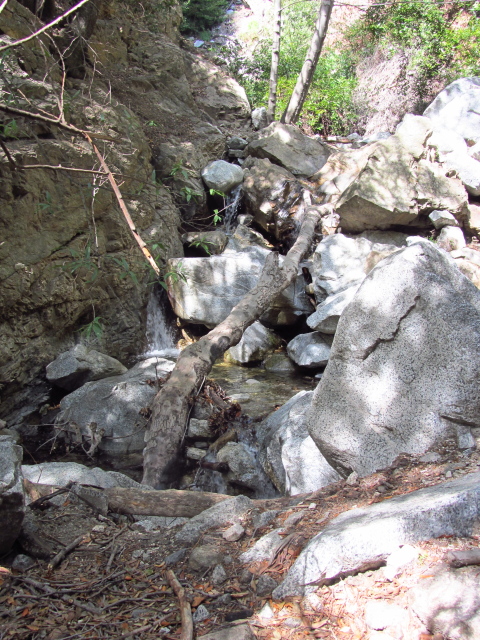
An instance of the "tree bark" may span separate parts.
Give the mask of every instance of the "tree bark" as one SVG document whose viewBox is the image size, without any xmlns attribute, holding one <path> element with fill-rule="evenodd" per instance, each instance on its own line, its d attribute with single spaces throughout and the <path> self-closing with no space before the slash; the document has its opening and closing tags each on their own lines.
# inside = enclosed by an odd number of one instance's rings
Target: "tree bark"
<svg viewBox="0 0 480 640">
<path fill-rule="evenodd" d="M 268 256 L 258 283 L 234 308 L 225 320 L 197 342 L 189 346 L 182 352 L 170 377 L 153 401 L 151 421 L 145 436 L 143 483 L 158 488 L 165 488 L 173 477 L 187 424 L 191 398 L 200 387 L 216 360 L 230 348 L 239 342 L 245 330 L 267 310 L 273 301 L 297 276 L 299 262 L 311 244 L 316 225 L 321 216 L 322 207 L 309 207 L 306 211 L 297 240 L 286 256 L 282 267 L 280 267 L 278 254 L 273 253 Z"/>
<path fill-rule="evenodd" d="M 323 47 L 334 2 L 334 0 L 322 0 L 316 22 L 314 34 L 301 71 L 298 77 L 297 82 L 287 107 L 281 119 L 281 123 L 292 124 L 297 122 L 307 96 L 320 55 Z"/>
<path fill-rule="evenodd" d="M 272 45 L 271 67 L 269 85 L 269 98 L 267 112 L 268 117 L 271 123 L 275 118 L 275 114 L 277 94 L 278 71 L 281 37 L 281 0 L 274 0 L 274 11 L 275 27 Z"/>
</svg>

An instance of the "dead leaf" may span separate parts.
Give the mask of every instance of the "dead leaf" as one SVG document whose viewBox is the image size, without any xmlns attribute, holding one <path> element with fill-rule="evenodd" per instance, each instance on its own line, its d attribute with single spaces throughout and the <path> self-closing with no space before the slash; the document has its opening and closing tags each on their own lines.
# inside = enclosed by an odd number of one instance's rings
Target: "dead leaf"
<svg viewBox="0 0 480 640">
<path fill-rule="evenodd" d="M 193 601 L 192 604 L 192 605 L 194 608 L 198 607 L 201 603 L 205 601 L 206 598 L 203 596 L 196 596 Z"/>
<path fill-rule="evenodd" d="M 29 615 L 30 611 L 28 608 L 25 608 L 22 612 L 21 617 L 25 617 Z"/>
</svg>

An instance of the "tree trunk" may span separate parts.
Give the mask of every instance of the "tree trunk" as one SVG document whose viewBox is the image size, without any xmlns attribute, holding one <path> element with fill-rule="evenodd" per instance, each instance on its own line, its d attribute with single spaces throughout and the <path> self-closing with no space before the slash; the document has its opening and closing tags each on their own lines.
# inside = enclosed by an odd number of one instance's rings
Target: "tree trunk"
<svg viewBox="0 0 480 640">
<path fill-rule="evenodd" d="M 269 85 L 269 98 L 267 112 L 270 123 L 275 119 L 275 114 L 277 94 L 278 70 L 281 36 L 281 0 L 274 0 L 274 10 L 275 28 L 272 46 L 271 67 Z"/>
<path fill-rule="evenodd" d="M 322 49 L 326 35 L 333 6 L 335 0 L 322 0 L 318 15 L 312 40 L 301 71 L 298 77 L 297 82 L 286 110 L 282 116 L 281 122 L 288 124 L 293 124 L 297 122 L 307 96 Z"/>
<path fill-rule="evenodd" d="M 196 391 L 200 388 L 216 360 L 230 348 L 238 343 L 247 327 L 264 314 L 274 300 L 297 276 L 299 262 L 311 244 L 316 224 L 321 216 L 322 207 L 309 207 L 306 211 L 297 240 L 286 256 L 282 267 L 279 266 L 279 258 L 277 253 L 273 253 L 268 256 L 258 283 L 234 308 L 225 320 L 197 342 L 189 346 L 182 352 L 172 373 L 153 401 L 151 421 L 145 436 L 143 483 L 158 488 L 165 488 L 173 477 L 187 426 L 190 404 Z"/>
</svg>

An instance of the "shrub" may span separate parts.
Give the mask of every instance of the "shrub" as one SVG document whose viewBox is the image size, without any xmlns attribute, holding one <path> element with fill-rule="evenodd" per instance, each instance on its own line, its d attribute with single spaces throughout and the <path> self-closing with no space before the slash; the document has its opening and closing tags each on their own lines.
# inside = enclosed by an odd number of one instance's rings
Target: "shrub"
<svg viewBox="0 0 480 640">
<path fill-rule="evenodd" d="M 221 22 L 224 16 L 229 3 L 228 0 L 182 0 L 183 20 L 181 27 L 181 32 L 189 34 L 196 34 L 207 31 Z"/>
</svg>

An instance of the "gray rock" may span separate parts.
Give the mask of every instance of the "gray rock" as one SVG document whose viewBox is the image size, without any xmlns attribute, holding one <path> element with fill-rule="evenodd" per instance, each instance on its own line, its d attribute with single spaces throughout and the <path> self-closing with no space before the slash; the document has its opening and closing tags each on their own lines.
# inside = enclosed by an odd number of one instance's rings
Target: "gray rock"
<svg viewBox="0 0 480 640">
<path fill-rule="evenodd" d="M 205 438 L 209 439 L 213 437 L 212 431 L 209 424 L 208 420 L 200 420 L 195 418 L 191 418 L 188 425 L 187 437 L 192 438 Z"/>
<path fill-rule="evenodd" d="M 353 299 L 358 289 L 358 284 L 328 297 L 320 304 L 318 305 L 316 310 L 312 315 L 307 318 L 307 323 L 309 327 L 325 334 L 334 334 L 337 328 L 341 315 Z"/>
<path fill-rule="evenodd" d="M 187 282 L 180 278 L 168 280 L 168 292 L 175 313 L 180 317 L 191 322 L 213 327 L 225 319 L 236 304 L 256 285 L 269 251 L 260 247 L 250 247 L 247 251 L 233 252 L 227 249 L 221 256 L 214 256 L 207 258 L 191 258 L 173 259 L 168 262 L 167 269 L 174 270 L 181 263 Z M 312 306 L 305 293 L 305 278 L 300 274 L 296 280 L 274 301 L 269 310 L 261 319 L 271 325 L 283 325 L 295 323 L 299 317 L 312 312 Z M 283 263 L 282 255 L 279 264 Z"/>
<path fill-rule="evenodd" d="M 243 187 L 245 204 L 247 212 L 251 214 L 258 225 L 268 233 L 279 239 L 285 239 L 295 228 L 295 219 L 290 215 L 293 206 L 301 202 L 304 188 L 290 171 L 271 162 L 267 159 L 256 159 L 250 158 L 245 167 L 245 177 Z"/>
<path fill-rule="evenodd" d="M 201 171 L 202 178 L 208 188 L 227 194 L 231 191 L 243 181 L 243 170 L 237 165 L 232 164 L 222 160 L 217 160 L 210 163 Z"/>
<path fill-rule="evenodd" d="M 331 346 L 331 339 L 318 331 L 312 333 L 300 334 L 288 343 L 287 348 L 288 356 L 299 366 L 309 368 L 316 368 L 326 366 L 329 358 Z"/>
<path fill-rule="evenodd" d="M 12 441 L 10 436 L 0 436 L 0 519 L 3 524 L 0 528 L 0 556 L 9 552 L 20 532 L 25 512 L 25 498 L 22 480 L 21 465 L 23 453 L 23 449 Z"/>
<path fill-rule="evenodd" d="M 147 421 L 139 412 L 149 407 L 157 392 L 157 387 L 146 382 L 164 376 L 174 368 L 174 362 L 161 358 L 150 358 L 140 362 L 123 375 L 87 383 L 63 399 L 60 404 L 60 412 L 56 420 L 57 425 L 62 426 L 74 442 L 85 441 L 93 451 L 97 448 L 105 454 L 114 456 L 144 450 L 144 434 Z"/>
<path fill-rule="evenodd" d="M 277 493 L 254 456 L 252 451 L 243 443 L 230 442 L 217 452 L 217 461 L 228 463 L 229 471 L 226 475 L 227 481 L 233 486 L 242 486 L 254 491 L 254 496 L 258 498 L 263 497 L 272 497 Z"/>
<path fill-rule="evenodd" d="M 161 529 L 177 526 L 188 522 L 188 518 L 182 517 L 154 516 L 141 516 L 132 527 L 136 529 L 141 529 L 148 532 L 157 531 Z"/>
<path fill-rule="evenodd" d="M 425 463 L 430 463 L 437 462 L 441 460 L 441 455 L 435 452 L 428 452 L 419 458 L 419 461 Z"/>
<path fill-rule="evenodd" d="M 185 457 L 188 459 L 196 461 L 199 460 L 203 459 L 206 455 L 206 450 L 195 447 L 187 447 L 185 453 Z"/>
<path fill-rule="evenodd" d="M 237 523 L 247 512 L 254 507 L 253 501 L 246 497 L 241 495 L 217 504 L 190 519 L 177 534 L 175 538 L 179 544 L 194 545 L 204 532 L 211 528 L 218 528 Z"/>
<path fill-rule="evenodd" d="M 436 229 L 440 229 L 446 226 L 458 226 L 458 223 L 454 216 L 448 211 L 443 211 L 435 210 L 429 214 L 429 218 Z"/>
<path fill-rule="evenodd" d="M 464 139 L 475 143 L 480 142 L 480 78 L 476 77 L 460 78 L 453 82 L 440 92 L 433 102 L 428 106 L 423 115 L 431 121 L 435 129 L 443 129 L 452 130 Z"/>
<path fill-rule="evenodd" d="M 403 573 L 406 569 L 414 564 L 417 560 L 420 554 L 419 550 L 411 545 L 406 544 L 388 556 L 383 572 L 384 575 L 387 580 L 391 581 Z"/>
<path fill-rule="evenodd" d="M 438 246 L 448 252 L 462 249 L 466 247 L 465 239 L 462 231 L 460 228 L 453 226 L 444 226 L 441 230 L 440 234 L 437 241 Z"/>
<path fill-rule="evenodd" d="M 265 560 L 270 561 L 275 557 L 276 552 L 283 543 L 284 538 L 279 534 L 285 531 L 283 530 L 285 529 L 279 528 L 263 536 L 249 549 L 245 552 L 241 554 L 238 558 L 243 564 L 265 561 Z"/>
<path fill-rule="evenodd" d="M 478 587 L 480 576 L 480 567 L 466 567 L 459 569 L 445 569 L 433 576 L 425 578 L 409 592 L 410 603 L 414 611 L 432 633 L 439 633 L 444 637 L 453 640 L 461 640 L 472 639 L 480 637 L 480 593 Z"/>
<path fill-rule="evenodd" d="M 255 529 L 259 529 L 269 524 L 275 520 L 278 514 L 278 510 L 269 510 L 264 512 L 263 512 L 254 517 L 253 521 L 253 525 Z"/>
<path fill-rule="evenodd" d="M 210 545 L 203 545 L 195 547 L 191 552 L 189 559 L 189 568 L 195 571 L 200 571 L 214 567 L 222 562 L 223 558 L 223 554 L 216 546 Z"/>
<path fill-rule="evenodd" d="M 236 150 L 243 150 L 248 145 L 248 141 L 238 136 L 233 136 L 228 140 L 227 144 L 229 149 Z"/>
<path fill-rule="evenodd" d="M 245 530 L 240 523 L 236 523 L 223 532 L 222 537 L 228 542 L 235 542 L 242 538 L 245 532 Z"/>
<path fill-rule="evenodd" d="M 336 210 L 340 217 L 340 223 L 343 231 L 357 233 L 367 229 L 388 229 L 398 225 L 409 225 L 423 228 L 426 223 L 422 214 L 427 213 L 434 209 L 445 209 L 462 218 L 466 217 L 467 197 L 464 187 L 459 180 L 446 177 L 444 169 L 438 164 L 421 159 L 425 152 L 428 137 L 433 129 L 429 119 L 418 116 L 407 115 L 397 129 L 396 133 L 387 139 L 376 144 L 374 152 L 366 161 L 365 167 L 342 194 L 336 204 Z"/>
<path fill-rule="evenodd" d="M 265 370 L 274 373 L 294 373 L 296 370 L 295 366 L 285 353 L 274 353 L 266 358 L 263 363 Z"/>
<path fill-rule="evenodd" d="M 203 605 L 199 605 L 196 610 L 193 614 L 192 619 L 193 617 L 193 622 L 196 623 L 202 622 L 206 620 L 210 617 L 210 614 L 207 608 Z"/>
<path fill-rule="evenodd" d="M 49 381 L 56 386 L 71 392 L 89 381 L 93 381 L 114 376 L 122 375 L 127 372 L 127 368 L 117 360 L 109 356 L 89 348 L 84 345 L 79 344 L 68 351 L 59 355 L 57 358 L 46 367 L 46 376 Z"/>
<path fill-rule="evenodd" d="M 259 445 L 259 456 L 263 467 L 278 490 L 289 495 L 311 492 L 338 480 L 340 476 L 327 462 L 309 435 L 306 424 L 306 414 L 310 407 L 313 392 L 301 391 L 280 408 L 274 412 L 257 426 L 257 438 Z"/>
<path fill-rule="evenodd" d="M 225 360 L 238 364 L 245 364 L 262 361 L 268 353 L 274 350 L 279 346 L 281 342 L 280 338 L 258 321 L 256 321 L 245 330 L 239 343 L 235 346 L 230 348 L 225 355 Z"/>
<path fill-rule="evenodd" d="M 447 535 L 460 536 L 469 536 L 480 514 L 480 473 L 474 473 L 455 480 L 400 496 L 362 508 L 353 509 L 342 514 L 329 523 L 322 531 L 310 541 L 288 573 L 285 580 L 273 593 L 274 598 L 282 599 L 290 595 L 299 595 L 316 590 L 322 582 L 344 575 L 380 566 L 398 546 Z"/>
<path fill-rule="evenodd" d="M 205 640 L 255 640 L 255 636 L 250 628 L 249 624 L 242 624 L 216 630 L 201 637 Z"/>
<path fill-rule="evenodd" d="M 252 124 L 255 130 L 263 129 L 268 126 L 269 122 L 268 116 L 265 107 L 261 107 L 253 110 L 251 114 Z"/>
<path fill-rule="evenodd" d="M 480 337 L 480 293 L 452 264 L 448 256 L 428 241 L 421 241 L 388 257 L 369 274 L 341 318 L 324 375 L 314 394 L 307 422 L 310 434 L 329 462 L 346 477 L 354 470 L 362 477 L 390 465 L 400 453 L 421 454 L 454 435 L 460 448 L 475 446 L 469 428 L 479 424 L 480 400 L 478 393 Z"/>
<path fill-rule="evenodd" d="M 450 256 L 455 259 L 455 263 L 463 274 L 478 288 L 480 288 L 480 252 L 470 248 L 465 247 L 462 249 L 455 250 L 450 252 Z"/>
<path fill-rule="evenodd" d="M 15 571 L 19 572 L 23 572 L 27 571 L 36 565 L 36 561 L 28 555 L 22 554 L 18 554 L 14 559 L 11 568 Z"/>
<path fill-rule="evenodd" d="M 261 598 L 265 597 L 270 596 L 274 589 L 278 586 L 277 581 L 270 576 L 263 574 L 258 578 L 256 588 L 256 595 Z"/>
<path fill-rule="evenodd" d="M 54 556 L 54 551 L 51 542 L 42 536 L 41 528 L 37 521 L 37 515 L 33 509 L 26 509 L 24 518 L 20 534 L 17 539 L 17 542 L 23 551 L 28 555 L 38 559 L 47 560 Z"/>
<path fill-rule="evenodd" d="M 305 135 L 296 126 L 273 122 L 267 127 L 258 132 L 247 148 L 250 155 L 259 158 L 266 158 L 290 171 L 293 175 L 309 177 L 321 169 L 329 157 L 331 152 L 328 146 L 315 139 Z"/>
<path fill-rule="evenodd" d="M 87 467 L 81 464 L 73 462 L 52 462 L 50 463 L 42 463 L 35 465 L 22 465 L 22 471 L 23 477 L 34 483 L 46 484 L 60 487 L 64 487 L 71 482 L 103 488 L 119 487 L 128 488 L 144 488 L 144 486 L 125 475 L 114 471 L 105 471 L 97 467 Z"/>
<path fill-rule="evenodd" d="M 212 573 L 212 580 L 213 584 L 218 586 L 222 584 L 226 581 L 228 577 L 223 566 L 219 563 L 214 569 Z"/>
<path fill-rule="evenodd" d="M 188 552 L 188 548 L 182 548 L 172 553 L 165 558 L 165 566 L 172 566 L 183 561 L 186 557 Z"/>
</svg>

